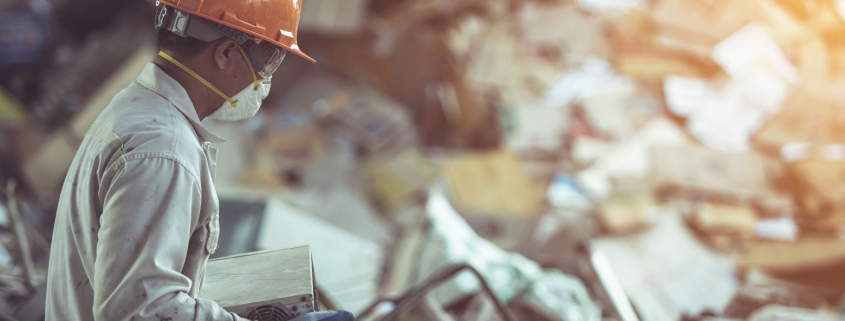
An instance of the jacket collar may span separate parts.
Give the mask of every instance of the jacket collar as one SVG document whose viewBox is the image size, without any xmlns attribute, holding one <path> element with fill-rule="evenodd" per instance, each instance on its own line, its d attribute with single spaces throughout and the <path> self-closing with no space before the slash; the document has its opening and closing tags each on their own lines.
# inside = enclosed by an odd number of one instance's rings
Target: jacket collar
<svg viewBox="0 0 845 321">
<path fill-rule="evenodd" d="M 200 138 L 211 143 L 221 143 L 226 141 L 216 135 L 203 126 L 193 105 L 184 87 L 153 63 L 149 62 L 138 77 L 136 82 L 161 96 L 173 104 L 189 121 Z"/>
</svg>

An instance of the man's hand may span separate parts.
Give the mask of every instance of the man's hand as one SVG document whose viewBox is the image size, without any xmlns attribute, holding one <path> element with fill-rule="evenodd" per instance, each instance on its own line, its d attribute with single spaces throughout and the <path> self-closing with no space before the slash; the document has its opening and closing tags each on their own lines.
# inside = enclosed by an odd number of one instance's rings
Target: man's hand
<svg viewBox="0 0 845 321">
<path fill-rule="evenodd" d="M 300 316 L 289 321 L 354 321 L 355 319 L 353 315 L 349 312 L 345 311 L 326 311 L 324 312 L 315 312 Z"/>
</svg>

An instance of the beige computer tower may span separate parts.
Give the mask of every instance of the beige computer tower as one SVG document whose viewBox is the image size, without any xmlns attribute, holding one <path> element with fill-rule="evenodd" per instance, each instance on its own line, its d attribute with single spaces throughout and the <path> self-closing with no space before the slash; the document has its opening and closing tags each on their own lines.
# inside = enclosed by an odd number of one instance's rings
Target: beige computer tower
<svg viewBox="0 0 845 321">
<path fill-rule="evenodd" d="M 308 246 L 287 249 L 263 251 L 210 260 L 207 267 L 204 284 L 201 289 L 199 297 L 213 300 L 228 311 L 236 313 L 248 319 L 262 321 L 284 321 L 316 310 L 317 302 L 312 256 Z"/>
</svg>

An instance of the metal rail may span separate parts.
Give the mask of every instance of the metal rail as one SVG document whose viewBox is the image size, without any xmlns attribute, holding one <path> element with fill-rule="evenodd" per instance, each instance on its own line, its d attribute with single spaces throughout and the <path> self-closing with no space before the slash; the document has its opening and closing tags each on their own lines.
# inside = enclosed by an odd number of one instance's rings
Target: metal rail
<svg viewBox="0 0 845 321">
<path fill-rule="evenodd" d="M 380 299 L 371 305 L 356 318 L 359 319 L 372 314 L 378 305 L 385 302 L 390 302 L 395 304 L 396 308 L 379 321 L 389 321 L 393 320 L 403 313 L 419 304 L 425 297 L 430 292 L 436 287 L 444 283 L 464 271 L 470 271 L 479 281 L 483 292 L 487 294 L 493 302 L 498 314 L 501 316 L 503 321 L 517 321 L 517 319 L 510 310 L 503 305 L 497 298 L 485 280 L 479 272 L 468 264 L 457 264 L 445 268 L 439 271 L 417 287 L 396 298 L 386 298 Z"/>
</svg>

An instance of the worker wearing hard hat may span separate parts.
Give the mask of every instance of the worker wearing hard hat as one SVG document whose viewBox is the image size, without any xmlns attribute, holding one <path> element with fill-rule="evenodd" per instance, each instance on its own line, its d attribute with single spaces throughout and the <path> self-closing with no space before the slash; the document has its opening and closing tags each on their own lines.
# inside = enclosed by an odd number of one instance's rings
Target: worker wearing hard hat
<svg viewBox="0 0 845 321">
<path fill-rule="evenodd" d="M 154 22 L 159 31 L 159 56 L 145 67 L 135 82 L 120 92 L 87 132 L 66 177 L 58 205 L 49 264 L 46 315 L 47 321 L 246 320 L 221 308 L 217 303 L 197 297 L 209 256 L 216 251 L 219 232 L 219 204 L 215 189 L 216 151 L 212 144 L 224 141 L 201 125 L 201 119 L 240 120 L 254 116 L 269 91 L 271 78 L 288 52 L 312 61 L 297 45 L 296 35 L 302 0 L 212 0 L 200 1 L 160 0 Z M 352 320 L 348 311 L 302 315 L 300 320 Z"/>
</svg>

